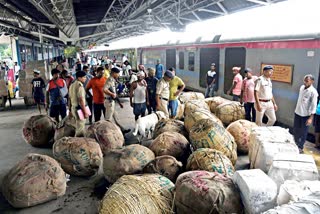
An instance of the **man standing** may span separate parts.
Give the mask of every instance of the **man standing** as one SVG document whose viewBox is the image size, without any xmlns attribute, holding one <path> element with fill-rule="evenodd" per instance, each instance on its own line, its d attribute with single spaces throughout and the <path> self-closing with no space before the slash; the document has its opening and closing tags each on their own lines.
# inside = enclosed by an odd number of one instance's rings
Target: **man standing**
<svg viewBox="0 0 320 214">
<path fill-rule="evenodd" d="M 88 90 L 88 91 L 86 90 L 86 101 L 88 106 L 90 110 L 91 113 L 92 111 L 93 104 L 92 95 L 92 90 Z M 93 77 L 90 73 L 89 71 L 89 67 L 85 65 L 83 66 L 83 70 L 86 74 L 86 80 L 84 84 L 83 85 L 84 88 L 86 89 L 88 83 Z M 89 117 L 89 123 L 91 126 L 92 122 L 92 113 Z"/>
<path fill-rule="evenodd" d="M 170 118 L 175 118 L 177 114 L 177 111 L 179 103 L 178 101 L 178 97 L 181 93 L 184 90 L 185 86 L 184 82 L 178 77 L 175 74 L 175 69 L 173 68 L 168 69 L 172 72 L 173 76 L 172 80 L 169 83 L 169 88 L 170 92 L 168 109 L 170 113 Z"/>
<path fill-rule="evenodd" d="M 46 91 L 46 110 L 49 108 L 48 104 L 50 104 L 50 114 L 49 112 L 50 117 L 55 118 L 58 123 L 59 121 L 59 116 L 61 115 L 62 120 L 66 115 L 66 105 L 67 101 L 65 97 L 68 93 L 67 85 L 63 79 L 59 78 L 59 73 L 61 72 L 57 69 L 53 69 L 51 72 L 52 78 L 48 83 Z"/>
<path fill-rule="evenodd" d="M 169 71 L 169 70 L 165 72 L 164 77 L 159 80 L 156 87 L 156 94 L 157 110 L 162 111 L 165 113 L 166 117 L 169 117 L 168 107 L 169 95 L 170 97 L 169 83 L 172 79 L 174 77 L 171 71 Z"/>
<path fill-rule="evenodd" d="M 232 92 L 233 97 L 233 101 L 239 101 L 240 99 L 242 83 L 243 79 L 240 73 L 241 68 L 239 67 L 233 67 L 232 69 L 234 74 L 233 83 L 231 87 L 227 92 L 228 95 L 232 94 L 230 93 Z"/>
<path fill-rule="evenodd" d="M 273 67 L 269 65 L 263 67 L 263 75 L 259 77 L 256 81 L 254 91 L 255 101 L 256 117 L 256 121 L 257 125 L 262 126 L 262 119 L 264 115 L 265 114 L 268 118 L 267 126 L 271 126 L 275 123 L 276 119 L 275 110 L 276 112 L 278 108 L 274 99 L 272 91 L 272 83 L 270 78 L 271 78 L 273 71 Z"/>
<path fill-rule="evenodd" d="M 207 74 L 206 78 L 207 82 L 207 86 L 205 94 L 205 98 L 212 97 L 214 96 L 214 92 L 216 79 L 215 64 L 216 63 L 212 63 L 211 66 L 211 70 L 208 71 Z"/>
<path fill-rule="evenodd" d="M 99 121 L 101 118 L 102 112 L 105 117 L 105 112 L 106 110 L 104 104 L 104 95 L 103 88 L 107 80 L 103 75 L 104 70 L 103 67 L 98 67 L 97 70 L 97 75 L 89 81 L 89 82 L 86 87 L 86 91 L 89 96 L 91 96 L 91 105 L 92 103 L 92 97 L 93 99 L 93 105 L 95 122 Z M 90 90 L 91 89 L 92 89 L 92 94 L 94 95 L 91 95 Z"/>
<path fill-rule="evenodd" d="M 85 98 L 86 94 L 84 89 L 83 84 L 86 80 L 86 73 L 83 71 L 78 71 L 76 74 L 76 80 L 71 85 L 69 95 L 70 93 L 69 109 L 71 109 L 71 113 L 70 116 L 74 118 L 76 122 L 75 127 L 76 130 L 75 137 L 83 137 L 85 133 L 85 122 L 87 117 L 88 119 L 89 115 L 89 114 L 86 109 L 86 105 Z M 81 110 L 84 118 L 80 118 L 78 111 L 79 110 Z"/>
<path fill-rule="evenodd" d="M 145 80 L 144 79 L 145 75 L 143 71 L 139 71 L 137 74 L 138 80 L 132 83 L 130 90 L 130 106 L 133 107 L 133 112 L 135 116 L 135 121 L 137 121 L 139 117 L 139 116 L 144 117 L 145 115 L 147 105 L 148 101 L 147 84 Z M 133 101 L 132 99 L 133 97 Z"/>
<path fill-rule="evenodd" d="M 317 103 L 318 92 L 317 91 L 313 86 L 314 78 L 311 74 L 309 74 L 304 77 L 304 85 L 301 86 L 299 91 L 299 95 L 295 111 L 294 123 L 293 132 L 296 144 L 298 145 L 300 153 L 303 151 L 304 144 L 308 133 L 308 129 L 311 124 L 312 124 L 314 115 L 316 113 Z"/>
<path fill-rule="evenodd" d="M 148 114 L 151 114 L 153 110 L 155 113 L 156 109 L 156 88 L 158 80 L 155 76 L 155 69 L 153 68 L 148 68 L 148 77 L 145 79 L 147 83 L 148 99 L 149 103 L 147 103 Z"/>
<path fill-rule="evenodd" d="M 20 67 L 17 63 L 18 62 L 15 62 L 14 67 L 15 80 L 16 82 L 19 77 Z"/>
<path fill-rule="evenodd" d="M 120 128 L 121 130 L 124 134 L 130 132 L 130 129 L 125 129 L 119 122 L 118 116 L 116 111 L 115 110 L 115 100 L 117 99 L 116 88 L 116 78 L 117 80 L 120 74 L 120 70 L 119 69 L 114 67 L 114 68 L 111 69 L 111 73 L 110 76 L 106 82 L 103 90 L 106 97 L 105 102 L 105 106 L 106 110 L 105 119 L 111 121 L 112 119 L 113 118 L 115 122 Z M 120 107 L 123 108 L 122 104 L 119 102 Z"/>
<path fill-rule="evenodd" d="M 246 77 L 243 81 L 241 93 L 240 100 L 241 105 L 244 101 L 245 115 L 246 120 L 248 120 L 254 122 L 256 121 L 256 112 L 254 106 L 255 101 L 254 94 L 255 81 L 256 81 L 258 77 L 252 75 L 252 71 L 250 68 L 246 68 L 244 72 Z"/>
<path fill-rule="evenodd" d="M 45 88 L 45 84 L 44 80 L 40 77 L 40 71 L 38 70 L 34 70 L 34 77 L 31 82 L 32 88 L 32 92 L 34 100 L 39 110 L 40 114 L 41 114 L 41 105 L 44 105 L 44 101 L 45 95 L 44 97 L 43 89 Z"/>
<path fill-rule="evenodd" d="M 157 63 L 155 67 L 156 73 L 156 78 L 159 80 L 163 77 L 164 73 L 164 68 L 162 64 L 160 64 L 160 60 L 158 58 Z"/>
</svg>

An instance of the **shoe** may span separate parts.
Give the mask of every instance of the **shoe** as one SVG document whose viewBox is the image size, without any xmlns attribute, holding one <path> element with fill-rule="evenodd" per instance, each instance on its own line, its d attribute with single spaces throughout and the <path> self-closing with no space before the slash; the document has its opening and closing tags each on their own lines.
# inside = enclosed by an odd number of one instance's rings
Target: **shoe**
<svg viewBox="0 0 320 214">
<path fill-rule="evenodd" d="M 303 154 L 304 152 L 302 151 L 304 150 L 299 148 L 299 154 Z"/>
<path fill-rule="evenodd" d="M 132 130 L 130 129 L 125 129 L 121 131 L 123 132 L 121 133 L 125 134 L 130 132 Z"/>
</svg>

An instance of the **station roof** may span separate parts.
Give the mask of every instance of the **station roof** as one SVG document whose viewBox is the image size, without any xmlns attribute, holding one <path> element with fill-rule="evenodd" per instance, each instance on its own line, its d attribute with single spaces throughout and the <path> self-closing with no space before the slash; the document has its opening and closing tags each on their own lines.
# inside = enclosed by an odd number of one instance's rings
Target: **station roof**
<svg viewBox="0 0 320 214">
<path fill-rule="evenodd" d="M 31 35 L 37 37 L 40 35 L 46 38 L 63 41 L 65 43 L 69 42 L 72 44 L 86 47 L 93 43 L 98 44 L 102 44 L 121 39 L 133 36 L 140 35 L 164 29 L 169 29 L 172 31 L 183 31 L 186 25 L 192 23 L 217 17 L 260 6 L 264 6 L 286 0 L 0 0 L 0 29 L 2 33 L 17 35 Z"/>
</svg>

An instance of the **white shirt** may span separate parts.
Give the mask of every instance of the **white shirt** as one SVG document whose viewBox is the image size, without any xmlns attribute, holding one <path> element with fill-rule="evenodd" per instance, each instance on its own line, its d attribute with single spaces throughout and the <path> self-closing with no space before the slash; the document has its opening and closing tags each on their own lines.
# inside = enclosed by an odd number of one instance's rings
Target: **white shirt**
<svg viewBox="0 0 320 214">
<path fill-rule="evenodd" d="M 18 65 L 14 65 L 14 67 L 15 75 L 19 75 L 20 66 Z"/>
<path fill-rule="evenodd" d="M 312 85 L 308 88 L 306 90 L 304 85 L 300 86 L 299 95 L 295 111 L 296 114 L 302 117 L 311 116 L 309 115 L 314 114 L 316 113 L 317 103 L 318 92 L 317 91 Z"/>
<path fill-rule="evenodd" d="M 209 70 L 207 73 L 208 76 L 213 77 L 217 74 L 216 73 L 215 71 Z"/>
<path fill-rule="evenodd" d="M 272 83 L 270 78 L 267 78 L 262 75 L 256 80 L 255 89 L 253 90 L 257 91 L 258 98 L 260 99 L 267 100 L 271 100 L 273 98 L 272 89 Z"/>
</svg>

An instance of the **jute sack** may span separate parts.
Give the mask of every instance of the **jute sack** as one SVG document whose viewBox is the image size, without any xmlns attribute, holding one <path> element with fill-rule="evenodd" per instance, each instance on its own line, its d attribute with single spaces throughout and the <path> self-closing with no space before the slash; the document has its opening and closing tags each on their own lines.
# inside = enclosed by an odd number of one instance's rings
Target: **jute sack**
<svg viewBox="0 0 320 214">
<path fill-rule="evenodd" d="M 221 97 L 219 96 L 214 96 L 216 97 L 206 98 L 205 101 L 209 107 L 211 112 L 214 113 L 215 113 L 217 107 L 221 104 L 227 103 L 231 103 L 232 101 Z"/>
<path fill-rule="evenodd" d="M 86 136 L 92 138 L 96 139 L 100 146 L 103 153 L 104 154 L 111 149 L 120 148 L 124 145 L 124 138 L 122 133 L 119 127 L 113 123 L 109 121 L 99 121 L 90 126 L 87 131 Z"/>
<path fill-rule="evenodd" d="M 68 173 L 73 175 L 82 176 L 90 176 L 96 173 L 101 165 L 102 165 L 103 157 L 101 149 L 98 143 L 94 139 L 90 138 L 68 137 L 64 137 L 54 143 L 53 148 L 53 154 L 54 158 L 60 162 L 63 169 Z"/>
<path fill-rule="evenodd" d="M 204 100 L 190 100 L 192 101 L 187 101 L 185 104 L 184 114 L 185 116 L 193 112 L 200 110 L 206 110 L 210 112 L 209 106 L 208 106 Z"/>
<path fill-rule="evenodd" d="M 46 115 L 38 115 L 30 117 L 24 124 L 23 129 L 23 137 L 25 141 L 33 146 L 38 147 L 40 147 L 51 146 L 53 142 L 54 138 L 56 123 L 53 119 Z"/>
<path fill-rule="evenodd" d="M 189 135 L 190 141 L 194 149 L 204 148 L 208 148 L 215 149 L 220 151 L 230 159 L 233 165 L 235 165 L 237 158 L 237 146 L 232 135 L 222 126 L 220 124 L 209 120 L 203 119 L 198 121 L 197 121 L 190 131 Z"/>
<path fill-rule="evenodd" d="M 207 119 L 219 123 L 222 127 L 223 125 L 220 119 L 218 118 L 213 114 L 210 111 L 206 110 L 200 109 L 195 112 L 193 112 L 185 116 L 184 123 L 185 127 L 188 132 L 190 132 L 190 130 L 198 120 L 205 119 Z"/>
<path fill-rule="evenodd" d="M 156 174 L 146 174 L 142 175 L 125 175 L 120 178 L 109 188 L 101 202 L 99 210 L 99 214 L 169 214 L 173 214 L 172 205 L 174 184 L 170 180 L 163 176 Z"/>
<path fill-rule="evenodd" d="M 177 111 L 177 115 L 176 115 L 175 119 L 182 120 L 184 118 L 185 104 L 184 104 L 179 101 L 177 102 L 179 102 Z"/>
<path fill-rule="evenodd" d="M 182 166 L 182 163 L 178 161 L 172 156 L 166 155 L 162 155 L 164 156 L 159 156 L 155 158 L 156 159 L 152 161 L 144 167 L 143 172 L 146 173 L 157 173 L 164 176 L 168 178 L 173 182 L 175 182 L 176 179 L 181 170 Z"/>
<path fill-rule="evenodd" d="M 67 116 L 58 124 L 56 130 L 55 129 L 54 141 L 56 141 L 64 137 L 74 137 L 75 135 L 76 130 L 75 125 L 76 122 L 73 116 L 72 118 L 68 116 Z"/>
<path fill-rule="evenodd" d="M 246 120 L 242 120 L 242 119 L 231 123 L 227 128 L 226 130 L 233 136 L 236 142 L 237 146 L 237 150 L 242 153 L 247 154 L 249 150 L 249 144 L 250 136 L 252 128 L 257 127 L 256 123 Z"/>
<path fill-rule="evenodd" d="M 224 103 L 218 106 L 216 109 L 215 113 L 218 118 L 223 122 L 223 124 L 227 126 L 228 125 L 233 122 L 241 119 L 245 119 L 245 111 L 243 106 L 241 106 L 239 102 L 231 102 L 229 103 Z"/>
<path fill-rule="evenodd" d="M 132 144 L 123 148 L 110 150 L 106 154 L 103 161 L 103 169 L 105 178 L 111 183 L 114 183 L 119 178 L 124 175 L 136 174 L 141 173 L 144 167 L 150 162 L 155 159 L 155 155 L 151 150 L 144 146 L 136 144 Z"/>
<path fill-rule="evenodd" d="M 52 200 L 64 195 L 66 190 L 66 184 L 67 180 L 65 172 L 63 171 L 58 162 L 49 156 L 29 153 L 26 157 L 17 163 L 5 176 L 3 180 L 2 191 L 4 196 L 13 207 L 18 208 L 30 207 L 39 204 Z"/>
<path fill-rule="evenodd" d="M 231 178 L 225 176 L 218 173 L 209 172 L 205 171 L 189 171 L 191 172 L 186 172 L 180 175 L 179 176 L 176 183 L 176 192 L 174 201 L 176 208 L 177 213 L 182 214 L 191 214 L 189 213 L 198 214 L 205 214 L 213 213 L 217 214 L 224 213 L 243 213 L 243 207 L 240 196 L 239 191 L 233 183 Z"/>
<path fill-rule="evenodd" d="M 153 140 L 161 134 L 168 131 L 180 133 L 188 139 L 188 133 L 186 130 L 182 121 L 171 119 L 162 119 L 156 124 L 155 129 L 153 135 Z"/>
<path fill-rule="evenodd" d="M 189 156 L 188 161 L 186 168 L 188 171 L 195 170 L 203 170 L 212 172 L 216 172 L 224 175 L 232 177 L 232 174 L 233 176 L 235 170 L 230 160 L 221 152 L 214 149 L 204 148 L 200 148 L 202 149 L 199 149 L 194 152 Z"/>
<path fill-rule="evenodd" d="M 186 160 L 190 153 L 190 149 L 188 140 L 182 135 L 178 133 L 172 132 L 165 132 L 161 134 L 151 143 L 152 144 L 148 147 L 152 150 L 156 156 L 169 155 L 174 157 L 178 160 L 182 161 Z"/>
<path fill-rule="evenodd" d="M 185 103 L 191 100 L 204 100 L 205 98 L 203 93 L 195 92 L 184 92 L 182 93 L 181 93 L 179 97 L 179 101 L 182 103 Z"/>
</svg>

